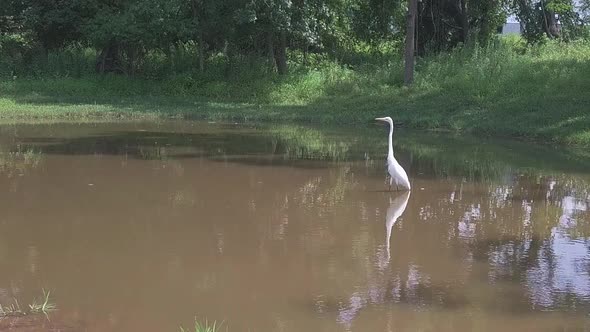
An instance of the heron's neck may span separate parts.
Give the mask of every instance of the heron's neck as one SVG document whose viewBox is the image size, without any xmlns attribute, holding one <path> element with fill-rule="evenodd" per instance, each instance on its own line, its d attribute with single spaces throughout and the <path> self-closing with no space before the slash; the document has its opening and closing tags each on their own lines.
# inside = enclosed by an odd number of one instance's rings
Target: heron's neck
<svg viewBox="0 0 590 332">
<path fill-rule="evenodd" d="M 393 151 L 393 145 L 392 141 L 393 133 L 393 125 L 390 125 L 390 127 L 388 139 L 388 159 L 392 159 L 394 158 Z"/>
</svg>

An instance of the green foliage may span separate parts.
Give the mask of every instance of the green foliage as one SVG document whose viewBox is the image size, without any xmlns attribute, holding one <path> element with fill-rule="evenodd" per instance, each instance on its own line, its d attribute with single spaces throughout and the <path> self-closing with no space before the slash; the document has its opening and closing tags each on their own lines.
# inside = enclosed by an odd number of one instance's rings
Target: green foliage
<svg viewBox="0 0 590 332">
<path fill-rule="evenodd" d="M 469 16 L 471 16 L 470 22 L 471 34 L 479 44 L 486 44 L 493 41 L 496 36 L 496 32 L 497 28 L 502 26 L 506 21 L 508 14 L 508 12 L 502 4 L 502 1 L 471 0 L 467 2 Z"/>
<path fill-rule="evenodd" d="M 30 61 L 31 52 L 36 47 L 29 36 L 21 34 L 0 34 L 0 77 L 13 77 L 17 72 L 21 72 L 24 68 L 26 63 Z"/>
<path fill-rule="evenodd" d="M 73 47 L 88 47 L 94 51 L 95 71 L 160 78 L 169 74 L 179 74 L 179 67 L 183 68 L 183 76 L 193 71 L 201 71 L 221 53 L 227 63 L 242 62 L 243 58 L 256 57 L 265 61 L 271 75 L 274 66 L 284 65 L 284 54 L 300 54 L 302 60 L 295 64 L 307 66 L 309 58 L 318 57 L 353 66 L 377 62 L 381 64 L 397 57 L 403 44 L 406 19 L 406 1 L 396 0 L 328 0 L 225 0 L 221 1 L 199 0 L 123 0 L 119 1 L 101 0 L 5 0 L 0 7 L 0 46 L 14 49 L 5 36 L 22 36 L 30 46 L 25 52 L 5 52 L 1 55 L 4 74 L 32 67 L 36 73 L 51 72 L 43 67 L 43 62 L 52 63 L 46 56 L 52 52 Z M 544 19 L 550 13 L 558 14 L 562 23 L 561 35 L 564 40 L 573 40 L 589 31 L 582 24 L 584 20 L 574 9 L 571 0 L 541 0 L 543 12 L 536 5 L 536 0 L 507 0 L 499 1 L 477 0 L 425 0 L 420 2 L 418 22 L 418 52 L 423 56 L 449 51 L 460 45 L 489 44 L 495 37 L 496 31 L 509 13 L 516 13 L 526 25 L 525 35 L 530 43 L 542 41 L 546 28 Z M 173 61 L 180 51 L 192 56 L 191 60 L 183 59 L 180 66 Z M 236 67 L 228 65 L 226 71 Z"/>
<path fill-rule="evenodd" d="M 165 49 L 179 41 L 188 39 L 189 31 L 195 28 L 193 20 L 182 12 L 185 8 L 184 2 L 178 0 L 164 2 L 157 0 L 142 0 L 140 1 L 126 1 L 118 5 L 105 3 L 94 17 L 83 27 L 86 38 L 99 49 L 114 44 L 119 44 L 142 51 L 159 48 Z"/>
<path fill-rule="evenodd" d="M 404 40 L 406 1 L 318 0 L 228 0 L 220 1 L 198 0 L 123 0 L 119 1 L 101 0 L 5 0 L 0 7 L 0 76 L 25 75 L 77 76 L 86 75 L 91 71 L 123 74 L 158 79 L 178 75 L 184 80 L 198 71 L 205 76 L 222 68 L 217 65 L 206 73 L 204 68 L 219 62 L 220 56 L 226 64 L 220 75 L 226 77 L 247 59 L 258 58 L 255 62 L 265 61 L 266 74 L 272 76 L 275 68 L 283 73 L 289 68 L 315 67 L 314 58 L 326 59 L 351 66 L 381 65 L 399 57 Z M 589 33 L 571 0 L 510 0 L 497 1 L 477 0 L 425 0 L 420 2 L 418 22 L 418 53 L 423 56 L 449 51 L 460 45 L 486 45 L 494 40 L 497 29 L 509 13 L 515 13 L 525 24 L 525 37 L 530 44 L 542 42 L 546 35 L 553 37 L 559 34 L 563 40 L 572 40 Z M 546 20 L 556 13 L 563 24 L 559 33 L 556 25 Z M 61 54 L 65 48 L 70 59 L 50 55 Z M 64 65 L 69 62 L 76 64 L 71 70 Z M 285 64 L 285 53 L 290 56 L 289 65 Z M 72 48 L 85 50 L 71 53 Z"/>
<path fill-rule="evenodd" d="M 22 15 L 24 23 L 24 27 L 34 32 L 39 42 L 48 50 L 59 48 L 72 41 L 79 41 L 82 37 L 82 29 L 87 20 L 98 10 L 95 1 L 89 0 L 72 0 L 68 1 L 58 0 L 46 0 L 42 1 L 34 0 L 25 0 Z"/>
<path fill-rule="evenodd" d="M 352 28 L 355 33 L 361 40 L 374 41 L 391 40 L 395 38 L 399 40 L 403 37 L 400 35 L 401 29 L 405 23 L 405 1 L 395 0 L 388 0 L 384 1 L 378 0 L 371 0 L 369 1 L 356 2 L 356 6 L 351 8 L 352 14 Z"/>
</svg>

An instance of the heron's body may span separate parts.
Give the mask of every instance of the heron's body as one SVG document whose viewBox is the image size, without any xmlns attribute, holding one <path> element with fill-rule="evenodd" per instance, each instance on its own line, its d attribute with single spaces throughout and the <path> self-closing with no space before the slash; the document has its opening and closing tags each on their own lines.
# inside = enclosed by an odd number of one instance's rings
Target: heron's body
<svg viewBox="0 0 590 332">
<path fill-rule="evenodd" d="M 387 169 L 389 176 L 389 188 L 395 187 L 397 191 L 398 190 L 410 190 L 411 186 L 406 172 L 403 168 L 395 158 L 393 152 L 393 145 L 392 141 L 393 135 L 393 120 L 389 117 L 385 117 L 383 118 L 378 118 L 375 120 L 387 122 L 389 125 L 388 146 Z"/>
<path fill-rule="evenodd" d="M 388 169 L 388 173 L 390 177 L 389 182 L 390 187 L 395 186 L 398 190 L 401 189 L 410 190 L 411 186 L 407 175 L 405 171 L 401 165 L 394 159 L 390 160 L 388 159 L 387 165 Z"/>
</svg>

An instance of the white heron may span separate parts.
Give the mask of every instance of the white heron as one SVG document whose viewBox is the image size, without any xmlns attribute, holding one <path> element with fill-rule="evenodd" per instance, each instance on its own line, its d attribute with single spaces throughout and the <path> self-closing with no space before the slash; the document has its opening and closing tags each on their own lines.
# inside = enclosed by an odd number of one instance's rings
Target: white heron
<svg viewBox="0 0 590 332">
<path fill-rule="evenodd" d="M 396 190 L 410 190 L 411 186 L 406 172 L 403 168 L 395 158 L 393 152 L 393 145 L 392 141 L 394 126 L 392 119 L 389 117 L 385 117 L 381 118 L 376 118 L 375 121 L 381 121 L 389 123 L 388 149 L 387 164 L 387 170 L 390 177 L 389 182 L 389 189 L 391 192 L 392 185 L 395 183 Z"/>
</svg>

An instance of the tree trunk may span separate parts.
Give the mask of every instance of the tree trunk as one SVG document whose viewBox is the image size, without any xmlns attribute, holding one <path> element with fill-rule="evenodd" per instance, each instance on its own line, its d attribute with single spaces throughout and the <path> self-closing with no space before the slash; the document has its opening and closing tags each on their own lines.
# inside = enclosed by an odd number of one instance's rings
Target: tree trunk
<svg viewBox="0 0 590 332">
<path fill-rule="evenodd" d="M 198 0 L 192 0 L 191 3 L 193 18 L 197 22 L 198 35 L 197 39 L 198 45 L 199 68 L 200 72 L 204 72 L 204 62 L 205 54 L 204 49 L 203 26 L 203 14 L 202 16 L 203 5 L 202 1 Z"/>
<path fill-rule="evenodd" d="M 269 29 L 266 34 L 267 38 L 267 54 L 271 68 L 274 70 L 276 63 L 275 65 L 275 60 L 274 39 L 274 35 L 272 31 L 272 29 Z"/>
<path fill-rule="evenodd" d="M 233 76 L 234 70 L 234 51 L 230 44 L 230 42 L 227 38 L 223 41 L 223 45 L 222 52 L 227 60 L 227 64 L 225 66 L 224 74 L 226 78 L 231 77 L 232 74 Z"/>
<path fill-rule="evenodd" d="M 560 29 L 557 22 L 555 18 L 555 13 L 547 9 L 543 1 L 541 1 L 540 4 L 542 12 L 543 28 L 545 32 L 549 38 L 558 38 L 560 35 Z"/>
<path fill-rule="evenodd" d="M 205 56 L 204 47 L 203 34 L 202 30 L 200 30 L 198 36 L 198 47 L 199 65 L 199 69 L 201 73 L 204 71 L 204 60 Z"/>
<path fill-rule="evenodd" d="M 108 48 L 103 48 L 100 53 L 97 57 L 95 68 L 95 71 L 99 74 L 104 74 L 105 72 L 106 57 L 107 57 Z"/>
<path fill-rule="evenodd" d="M 115 43 L 110 44 L 110 45 L 103 48 L 97 58 L 95 69 L 97 73 L 102 74 L 109 72 L 118 73 L 122 73 L 121 60 L 119 56 L 119 46 Z"/>
<path fill-rule="evenodd" d="M 134 47 L 128 47 L 127 50 L 127 62 L 128 60 L 127 67 L 127 75 L 130 76 L 134 76 L 135 72 L 136 51 Z"/>
<path fill-rule="evenodd" d="M 468 44 L 469 40 L 469 18 L 467 8 L 467 3 L 466 5 L 467 0 L 460 0 L 461 10 L 462 35 L 463 42 L 465 45 Z"/>
<path fill-rule="evenodd" d="M 414 71 L 414 59 L 415 39 L 414 41 L 416 23 L 417 9 L 417 0 L 408 0 L 407 30 L 406 33 L 405 58 L 405 62 L 404 85 L 411 85 L 413 81 Z"/>
<path fill-rule="evenodd" d="M 275 51 L 277 70 L 279 74 L 279 75 L 283 75 L 287 74 L 288 70 L 287 64 L 286 51 L 287 44 L 286 37 L 286 31 L 282 30 L 280 31 L 279 46 Z"/>
</svg>

